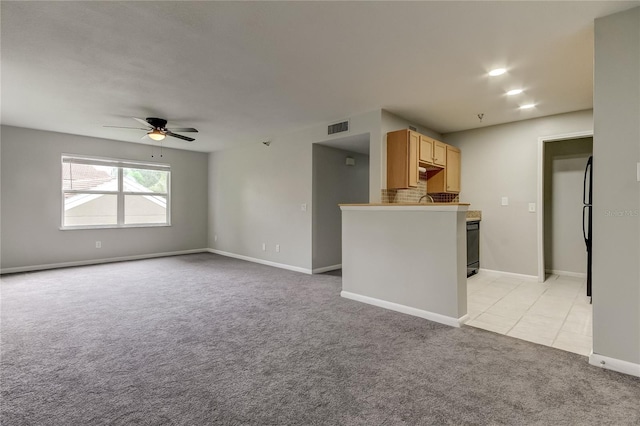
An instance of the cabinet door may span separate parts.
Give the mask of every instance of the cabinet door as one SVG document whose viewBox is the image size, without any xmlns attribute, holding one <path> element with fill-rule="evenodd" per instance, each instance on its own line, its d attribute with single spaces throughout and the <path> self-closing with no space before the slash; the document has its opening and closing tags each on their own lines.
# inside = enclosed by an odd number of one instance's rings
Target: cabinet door
<svg viewBox="0 0 640 426">
<path fill-rule="evenodd" d="M 454 147 L 447 145 L 446 148 L 446 192 L 455 193 L 460 193 L 461 157 L 461 151 Z"/>
<path fill-rule="evenodd" d="M 408 130 L 400 130 L 387 133 L 387 189 L 406 189 L 412 187 L 416 187 L 418 182 L 418 166 L 419 134 Z"/>
<path fill-rule="evenodd" d="M 440 141 L 434 140 L 433 149 L 433 164 L 444 167 L 446 166 L 446 145 Z"/>
<path fill-rule="evenodd" d="M 420 135 L 420 140 L 419 159 L 421 163 L 433 164 L 433 146 L 434 140 L 424 135 Z"/>
</svg>

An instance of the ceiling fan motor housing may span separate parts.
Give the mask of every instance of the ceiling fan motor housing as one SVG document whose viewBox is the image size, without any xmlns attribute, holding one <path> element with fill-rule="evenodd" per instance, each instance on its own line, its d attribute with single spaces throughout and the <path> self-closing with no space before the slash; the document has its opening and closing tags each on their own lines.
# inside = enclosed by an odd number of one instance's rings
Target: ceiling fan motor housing
<svg viewBox="0 0 640 426">
<path fill-rule="evenodd" d="M 149 117 L 145 119 L 149 124 L 155 128 L 157 128 L 164 129 L 167 123 L 167 120 L 159 118 L 153 117 Z"/>
</svg>

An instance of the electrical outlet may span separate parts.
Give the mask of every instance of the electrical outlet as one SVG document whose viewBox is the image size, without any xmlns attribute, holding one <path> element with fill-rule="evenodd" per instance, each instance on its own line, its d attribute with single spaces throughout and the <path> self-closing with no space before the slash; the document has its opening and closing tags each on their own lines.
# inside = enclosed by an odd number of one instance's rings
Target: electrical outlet
<svg viewBox="0 0 640 426">
<path fill-rule="evenodd" d="M 278 244 L 276 244 L 275 249 L 276 252 L 280 252 L 280 245 Z"/>
<path fill-rule="evenodd" d="M 266 243 L 262 243 L 262 250 L 265 251 L 266 251 Z"/>
<path fill-rule="evenodd" d="M 501 199 L 501 205 L 503 206 L 507 206 L 509 203 L 508 197 L 507 196 L 503 196 Z"/>
<path fill-rule="evenodd" d="M 536 203 L 529 203 L 528 207 L 528 211 L 531 212 L 535 212 L 536 210 Z"/>
<path fill-rule="evenodd" d="M 307 205 L 308 204 L 304 203 L 302 204 L 301 205 L 301 211 L 306 212 L 307 210 Z"/>
<path fill-rule="evenodd" d="M 98 249 L 102 248 L 101 247 L 101 241 L 96 241 L 95 243 L 95 247 Z"/>
</svg>

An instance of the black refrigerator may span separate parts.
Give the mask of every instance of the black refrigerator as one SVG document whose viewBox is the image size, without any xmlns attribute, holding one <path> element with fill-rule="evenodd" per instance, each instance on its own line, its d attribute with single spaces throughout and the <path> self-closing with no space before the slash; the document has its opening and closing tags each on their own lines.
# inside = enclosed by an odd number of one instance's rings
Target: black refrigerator
<svg viewBox="0 0 640 426">
<path fill-rule="evenodd" d="M 590 156 L 586 165 L 584 177 L 583 202 L 583 234 L 586 246 L 587 256 L 587 296 L 592 297 L 592 209 L 593 209 L 592 205 L 593 157 Z"/>
</svg>

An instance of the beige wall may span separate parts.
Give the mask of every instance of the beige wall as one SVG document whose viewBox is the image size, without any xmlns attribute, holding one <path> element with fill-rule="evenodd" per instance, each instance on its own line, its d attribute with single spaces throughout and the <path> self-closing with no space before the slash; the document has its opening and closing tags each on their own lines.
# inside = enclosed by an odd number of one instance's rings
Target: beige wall
<svg viewBox="0 0 640 426">
<path fill-rule="evenodd" d="M 275 263 L 307 272 L 312 271 L 312 225 L 313 195 L 312 172 L 313 162 L 312 147 L 314 143 L 329 141 L 326 124 L 273 137 L 268 147 L 258 141 L 235 148 L 211 153 L 209 161 L 209 247 L 239 256 Z M 333 136 L 336 140 L 351 135 L 370 133 L 369 195 L 375 194 L 379 201 L 381 184 L 381 155 L 380 110 L 350 117 L 350 130 L 348 135 L 341 133 Z M 275 251 L 275 244 L 280 245 L 280 252 Z M 307 205 L 305 212 L 300 208 L 303 204 Z M 262 243 L 266 244 L 266 250 L 262 250 Z"/>
<path fill-rule="evenodd" d="M 444 142 L 459 147 L 462 153 L 460 202 L 471 203 L 470 210 L 482 210 L 482 221 L 480 243 L 481 268 L 526 275 L 537 276 L 538 259 L 537 248 L 537 215 L 528 211 L 528 204 L 537 202 L 537 162 L 538 138 L 593 130 L 593 111 L 587 110 L 477 129 L 443 135 Z M 509 206 L 501 206 L 501 199 L 508 196 Z"/>
<path fill-rule="evenodd" d="M 636 178 L 640 155 L 640 7 L 595 20 L 594 158 L 593 261 L 593 352 L 597 354 L 636 364 L 637 374 L 640 375 L 640 185 Z"/>
<path fill-rule="evenodd" d="M 452 206 L 396 207 L 357 207 L 347 206 L 342 209 L 343 237 L 343 259 L 342 284 L 343 296 L 350 297 L 356 295 L 401 305 L 441 316 L 444 321 L 435 318 L 431 319 L 453 325 L 467 313 L 466 246 L 466 207 L 458 209 Z"/>
<path fill-rule="evenodd" d="M 172 170 L 172 226 L 166 227 L 77 230 L 61 230 L 61 157 L 62 153 L 152 162 L 149 145 L 123 142 L 6 126 L 1 127 L 1 138 L 1 265 L 2 269 L 87 261 L 207 248 L 207 154 L 165 148 L 162 163 L 170 163 Z M 95 241 L 101 241 L 102 249 L 95 249 Z"/>
</svg>

